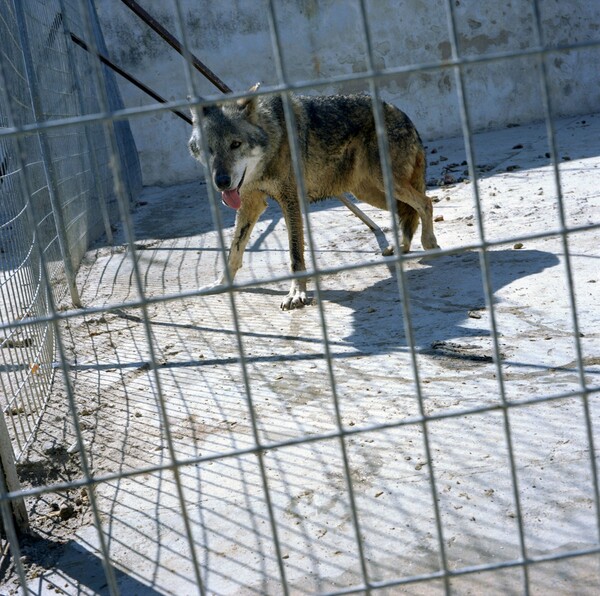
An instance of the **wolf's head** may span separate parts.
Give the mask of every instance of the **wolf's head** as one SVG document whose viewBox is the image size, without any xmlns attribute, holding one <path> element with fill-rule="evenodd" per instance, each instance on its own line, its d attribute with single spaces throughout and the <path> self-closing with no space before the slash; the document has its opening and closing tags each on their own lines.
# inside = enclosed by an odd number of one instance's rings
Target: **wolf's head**
<svg viewBox="0 0 600 596">
<path fill-rule="evenodd" d="M 244 184 L 252 180 L 263 155 L 266 142 L 266 133 L 259 125 L 259 116 L 260 104 L 257 96 L 250 96 L 233 102 L 228 102 L 201 108 L 192 108 L 193 131 L 189 143 L 189 148 L 193 156 L 209 169 L 213 185 L 221 192 L 224 204 L 235 209 L 239 209 Z M 209 152 L 205 157 L 201 140 L 203 135 Z M 253 92 L 258 89 L 259 83 L 249 90 Z"/>
</svg>

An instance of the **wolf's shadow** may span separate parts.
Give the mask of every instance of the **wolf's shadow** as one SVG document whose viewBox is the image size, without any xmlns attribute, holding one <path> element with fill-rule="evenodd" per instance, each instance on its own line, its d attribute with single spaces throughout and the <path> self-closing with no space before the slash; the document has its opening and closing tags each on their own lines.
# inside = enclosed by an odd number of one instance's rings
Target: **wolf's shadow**
<svg viewBox="0 0 600 596">
<path fill-rule="evenodd" d="M 489 335 L 486 321 L 479 321 L 479 325 L 465 325 L 470 316 L 485 316 L 485 292 L 480 257 L 476 251 L 429 259 L 425 263 L 427 267 L 405 271 L 404 279 L 408 289 L 410 317 L 415 347 L 421 350 L 428 350 L 433 343 L 458 338 Z M 353 314 L 352 333 L 342 339 L 360 352 L 371 354 L 390 352 L 407 346 L 402 303 L 396 274 L 360 291 L 323 289 L 322 299 L 352 308 Z M 494 304 L 497 299 L 495 295 L 498 290 L 519 279 L 539 273 L 558 264 L 559 260 L 554 254 L 537 250 L 511 250 L 488 251 L 491 290 Z"/>
</svg>

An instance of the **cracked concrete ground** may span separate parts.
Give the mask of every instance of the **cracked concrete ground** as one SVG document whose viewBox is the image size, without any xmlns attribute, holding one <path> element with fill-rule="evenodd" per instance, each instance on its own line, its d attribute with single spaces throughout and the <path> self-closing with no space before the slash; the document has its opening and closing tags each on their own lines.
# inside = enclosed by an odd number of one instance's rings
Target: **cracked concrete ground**
<svg viewBox="0 0 600 596">
<path fill-rule="evenodd" d="M 268 282 L 287 273 L 287 236 L 278 208 L 272 203 L 256 227 L 236 283 L 262 281 L 229 295 L 192 296 L 188 293 L 211 282 L 222 268 L 222 256 L 203 184 L 147 189 L 133 215 L 143 289 L 150 299 L 185 292 L 183 299 L 149 304 L 147 313 L 157 367 L 153 372 L 141 309 L 125 308 L 70 319 L 64 333 L 71 360 L 71 375 L 88 459 L 99 482 L 94 488 L 117 583 L 123 594 L 195 594 L 198 569 L 207 594 L 282 594 L 282 569 L 292 594 L 332 593 L 362 584 L 363 567 L 372 583 L 433 574 L 429 581 L 382 589 L 380 593 L 443 594 L 442 561 L 458 574 L 449 581 L 456 594 L 505 594 L 522 592 L 521 539 L 527 556 L 540 561 L 528 567 L 531 594 L 594 594 L 600 581 L 598 553 L 552 562 L 555 556 L 599 548 L 598 500 L 594 492 L 588 428 L 599 445 L 597 389 L 600 384 L 599 229 L 571 232 L 567 242 L 574 285 L 579 337 L 575 337 L 565 268 L 567 260 L 560 228 L 559 207 L 544 125 L 533 124 L 475 136 L 475 150 L 484 230 L 491 245 L 487 257 L 494 312 L 486 305 L 480 254 L 472 249 L 434 258 L 407 260 L 401 281 L 408 294 L 414 357 L 410 346 L 393 258 L 381 257 L 382 241 L 344 207 L 333 199 L 311 210 L 317 267 L 340 270 L 320 277 L 320 291 L 310 307 L 288 313 L 278 310 L 288 282 Z M 28 550 L 30 586 L 34 593 L 94 594 L 107 592 L 96 529 L 91 523 L 86 499 L 75 509 L 80 523 L 42 516 L 63 493 L 49 493 L 37 502 L 39 540 L 64 542 L 50 560 Z M 575 228 L 600 223 L 600 114 L 556 121 L 566 225 Z M 461 248 L 479 242 L 477 219 L 461 138 L 428 144 L 430 196 L 435 197 L 436 234 L 442 248 Z M 90 251 L 78 275 L 86 307 L 114 306 L 137 298 L 130 256 L 120 229 L 115 247 L 99 246 Z M 48 450 L 29 457 L 49 462 L 49 447 L 68 453 L 74 439 L 64 388 L 58 384 L 37 441 Z M 336 416 L 348 432 L 344 440 L 362 547 L 359 552 Z M 390 216 L 362 204 L 365 212 L 390 236 Z M 412 359 L 416 362 L 429 443 L 426 451 Z M 595 390 L 587 402 L 567 394 L 581 390 L 582 381 Z M 234 213 L 220 206 L 228 238 Z M 493 327 L 497 329 L 500 366 L 494 363 Z M 176 474 L 169 467 L 174 455 L 183 464 Z M 257 439 L 267 448 L 259 459 L 254 451 Z M 550 396 L 564 396 L 532 405 L 527 402 Z M 324 345 L 321 306 L 328 338 Z M 81 456 L 69 453 L 70 466 Z M 279 554 L 271 531 L 276 527 Z M 38 479 L 52 485 L 56 477 Z"/>
</svg>

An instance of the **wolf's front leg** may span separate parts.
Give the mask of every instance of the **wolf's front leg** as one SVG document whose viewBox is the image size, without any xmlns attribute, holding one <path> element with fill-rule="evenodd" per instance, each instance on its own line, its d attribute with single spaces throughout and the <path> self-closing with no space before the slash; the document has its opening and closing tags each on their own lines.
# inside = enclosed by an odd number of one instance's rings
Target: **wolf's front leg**
<svg viewBox="0 0 600 596">
<path fill-rule="evenodd" d="M 306 289 L 306 279 L 293 279 L 289 292 L 281 303 L 281 310 L 290 310 L 302 307 L 310 302 L 310 300 L 307 296 Z"/>
<path fill-rule="evenodd" d="M 232 282 L 237 272 L 241 268 L 243 260 L 243 254 L 247 245 L 251 233 L 260 216 L 267 207 L 266 197 L 261 193 L 253 193 L 248 195 L 242 196 L 241 206 L 237 212 L 234 232 L 229 252 L 227 265 Z M 212 287 L 224 286 L 228 277 L 223 272 L 212 285 Z"/>
<path fill-rule="evenodd" d="M 306 271 L 304 256 L 304 242 L 302 217 L 297 197 L 294 197 L 287 200 L 280 201 L 288 233 L 291 270 L 293 274 Z M 300 279 L 293 279 L 288 293 L 281 304 L 281 310 L 289 310 L 302 307 L 311 301 L 307 298 L 306 287 L 306 278 Z"/>
</svg>

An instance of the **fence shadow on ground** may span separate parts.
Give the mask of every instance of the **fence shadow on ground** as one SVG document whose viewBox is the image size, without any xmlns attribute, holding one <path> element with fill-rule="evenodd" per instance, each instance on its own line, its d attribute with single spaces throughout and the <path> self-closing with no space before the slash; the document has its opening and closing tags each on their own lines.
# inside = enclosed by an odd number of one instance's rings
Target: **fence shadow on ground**
<svg viewBox="0 0 600 596">
<path fill-rule="evenodd" d="M 38 567 L 39 572 L 35 580 L 30 581 L 27 587 L 29 593 L 41 594 L 54 590 L 58 593 L 92 593 L 100 596 L 110 594 L 109 588 L 101 557 L 88 550 L 81 544 L 75 540 L 71 540 L 63 544 L 55 542 L 34 534 L 23 539 L 22 544 L 23 553 L 29 565 Z M 116 582 L 123 594 L 138 594 L 146 596 L 154 596 L 162 593 L 122 571 L 113 567 L 113 571 Z"/>
<path fill-rule="evenodd" d="M 470 311 L 485 309 L 485 298 L 479 254 L 474 251 L 461 254 L 428 259 L 426 268 L 407 271 L 405 278 L 409 288 L 411 315 L 416 347 L 423 350 L 430 349 L 433 343 L 471 335 L 488 335 L 489 331 L 469 328 L 464 325 Z M 362 291 L 354 293 L 349 301 L 347 289 L 333 290 L 329 289 L 322 291 L 322 299 L 334 302 L 342 301 L 353 309 L 352 333 L 344 339 L 361 352 L 373 354 L 392 351 L 406 344 L 406 336 L 399 297 L 396 275 L 378 282 Z M 488 252 L 491 275 L 491 290 L 493 294 L 514 281 L 532 275 L 559 264 L 559 260 L 554 254 L 538 250 L 508 250 Z M 386 326 L 386 342 L 377 344 L 373 342 L 373 326 L 378 324 L 379 317 L 379 323 Z M 377 317 L 377 310 L 381 310 L 381 316 Z"/>
<path fill-rule="evenodd" d="M 482 337 L 491 335 L 488 328 L 477 329 L 465 325 L 471 311 L 484 311 L 486 304 L 480 259 L 478 252 L 471 251 L 459 254 L 426 259 L 427 267 L 405 271 L 404 279 L 409 288 L 411 317 L 415 346 L 419 351 L 429 351 L 434 343 L 470 336 Z M 352 309 L 352 333 L 343 338 L 343 342 L 350 344 L 359 352 L 365 354 L 390 353 L 407 347 L 401 302 L 397 277 L 394 272 L 387 278 L 379 281 L 357 292 L 345 287 L 332 289 L 333 283 L 325 278 L 321 290 L 321 300 L 339 304 Z M 495 294 L 504 287 L 520 279 L 537 274 L 559 264 L 559 258 L 552 253 L 538 250 L 522 250 L 507 249 L 487 252 L 491 275 L 491 291 L 497 304 Z M 282 294 L 271 288 L 245 288 L 242 292 L 261 294 Z M 381 326 L 387 330 L 382 341 Z M 335 359 L 335 347 L 332 354 Z"/>
</svg>

